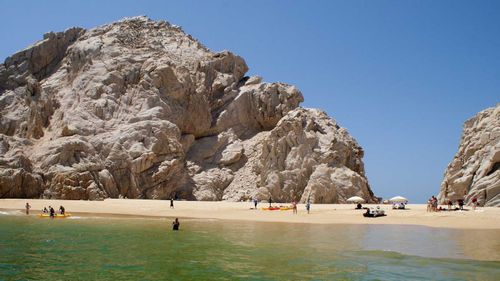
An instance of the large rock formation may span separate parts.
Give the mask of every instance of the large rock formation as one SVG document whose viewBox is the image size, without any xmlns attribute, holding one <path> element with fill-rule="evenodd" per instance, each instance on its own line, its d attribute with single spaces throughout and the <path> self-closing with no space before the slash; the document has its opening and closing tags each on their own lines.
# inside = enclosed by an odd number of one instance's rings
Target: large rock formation
<svg viewBox="0 0 500 281">
<path fill-rule="evenodd" d="M 449 199 L 453 200 L 460 199 L 465 199 L 466 203 L 470 203 L 473 197 L 477 197 L 479 205 L 492 206 L 500 206 L 500 103 L 494 108 L 489 108 L 479 113 L 474 117 L 465 122 L 459 150 L 453 160 L 448 166 L 441 186 L 441 190 L 438 198 L 442 201 Z"/>
<path fill-rule="evenodd" d="M 213 53 L 179 28 L 163 21 L 156 22 L 143 17 L 136 17 L 88 30 L 73 28 L 63 32 L 46 34 L 43 40 L 8 58 L 0 67 L 0 197 L 36 197 L 74 199 L 131 198 L 168 198 L 173 195 L 186 199 L 209 200 L 243 200 L 256 196 L 264 200 L 271 196 L 277 201 L 304 200 L 308 198 L 315 202 L 344 202 L 347 197 L 359 195 L 371 202 L 374 198 L 365 176 L 362 160 L 363 152 L 354 139 L 323 112 L 298 107 L 303 98 L 298 88 L 282 83 L 263 83 L 259 77 L 244 76 L 248 68 L 242 58 L 226 51 Z"/>
</svg>

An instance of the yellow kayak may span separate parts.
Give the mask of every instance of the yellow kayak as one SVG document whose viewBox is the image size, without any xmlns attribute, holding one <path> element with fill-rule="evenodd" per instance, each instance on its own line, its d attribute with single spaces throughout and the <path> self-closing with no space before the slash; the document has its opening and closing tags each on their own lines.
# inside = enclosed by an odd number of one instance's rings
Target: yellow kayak
<svg viewBox="0 0 500 281">
<path fill-rule="evenodd" d="M 280 210 L 280 207 L 276 207 L 272 206 L 274 207 L 265 207 L 260 209 L 263 210 L 267 210 L 271 211 L 276 210 Z"/>
<path fill-rule="evenodd" d="M 54 218 L 64 218 L 69 217 L 72 215 L 68 213 L 67 213 L 63 215 L 61 214 L 55 214 Z M 38 217 L 43 218 L 50 218 L 50 214 L 39 214 Z"/>
</svg>

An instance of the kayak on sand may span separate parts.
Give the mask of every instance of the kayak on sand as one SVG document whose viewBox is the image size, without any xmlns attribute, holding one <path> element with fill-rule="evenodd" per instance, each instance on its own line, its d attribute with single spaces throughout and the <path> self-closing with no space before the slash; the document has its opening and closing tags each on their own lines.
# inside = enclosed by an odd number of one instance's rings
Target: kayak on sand
<svg viewBox="0 0 500 281">
<path fill-rule="evenodd" d="M 55 213 L 54 218 L 64 218 L 69 217 L 72 215 L 68 213 L 65 214 L 56 214 Z M 39 214 L 38 217 L 43 218 L 50 218 L 50 214 Z"/>
<path fill-rule="evenodd" d="M 293 207 L 282 206 L 280 207 L 265 207 L 260 209 L 263 210 L 270 210 L 268 211 L 280 210 L 284 211 L 285 210 L 291 210 L 292 208 Z"/>
</svg>

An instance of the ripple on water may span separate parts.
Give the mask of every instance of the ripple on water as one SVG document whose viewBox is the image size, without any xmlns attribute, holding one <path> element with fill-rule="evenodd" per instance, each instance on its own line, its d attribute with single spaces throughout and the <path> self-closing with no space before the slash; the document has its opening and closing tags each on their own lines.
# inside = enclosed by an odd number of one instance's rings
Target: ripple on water
<svg viewBox="0 0 500 281">
<path fill-rule="evenodd" d="M 291 280 L 308 279 L 329 280 L 340 279 L 371 280 L 375 279 L 386 280 L 491 280 L 500 275 L 500 263 L 471 260 L 462 244 L 477 240 L 473 246 L 481 248 L 481 240 L 498 239 L 499 232 L 454 231 L 416 227 L 341 225 L 317 225 L 216 221 L 182 220 L 180 232 L 171 231 L 170 219 L 152 219 L 102 218 L 63 220 L 45 220 L 24 216 L 1 216 L 0 221 L 0 279 L 72 279 L 76 276 L 83 280 L 111 280 L 164 279 L 169 276 L 179 280 L 205 279 L 232 280 L 238 279 L 267 280 Z M 493 248 L 482 252 L 485 256 L 497 251 Z M 439 250 L 439 258 L 433 255 Z M 468 259 L 455 259 L 461 256 Z"/>
</svg>

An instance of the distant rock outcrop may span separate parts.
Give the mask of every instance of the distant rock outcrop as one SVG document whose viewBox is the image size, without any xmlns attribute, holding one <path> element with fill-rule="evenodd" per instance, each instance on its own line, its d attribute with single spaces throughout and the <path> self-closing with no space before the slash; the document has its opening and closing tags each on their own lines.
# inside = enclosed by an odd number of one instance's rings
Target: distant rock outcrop
<svg viewBox="0 0 500 281">
<path fill-rule="evenodd" d="M 442 201 L 449 199 L 453 200 L 460 199 L 464 199 L 466 203 L 470 203 L 473 198 L 476 197 L 480 205 L 491 206 L 500 206 L 500 103 L 494 108 L 489 108 L 479 113 L 474 117 L 465 122 L 459 150 L 453 160 L 448 166 L 441 187 L 439 198 Z"/>
<path fill-rule="evenodd" d="M 363 152 L 354 139 L 323 112 L 298 107 L 303 100 L 302 94 L 293 86 L 282 83 L 263 83 L 259 77 L 245 77 L 248 67 L 242 58 L 226 51 L 213 53 L 179 28 L 162 21 L 157 22 L 144 17 L 136 17 L 88 30 L 73 28 L 63 32 L 46 34 L 43 40 L 7 58 L 0 68 L 0 198 L 15 197 L 34 197 L 95 200 L 109 197 L 148 198 L 168 198 L 172 196 L 200 200 L 244 200 L 254 197 L 266 200 L 270 195 L 277 201 L 305 200 L 309 198 L 314 202 L 344 202 L 349 196 L 358 195 L 371 202 L 374 198 L 365 176 L 362 159 Z"/>
</svg>

